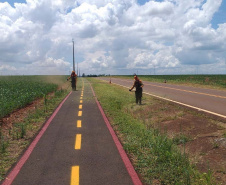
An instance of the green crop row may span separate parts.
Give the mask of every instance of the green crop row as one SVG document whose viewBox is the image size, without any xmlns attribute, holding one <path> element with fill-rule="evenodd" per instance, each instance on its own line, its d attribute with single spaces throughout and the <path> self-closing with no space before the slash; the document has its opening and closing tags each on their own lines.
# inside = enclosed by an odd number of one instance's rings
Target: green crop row
<svg viewBox="0 0 226 185">
<path fill-rule="evenodd" d="M 56 90 L 58 86 L 58 84 L 56 83 L 50 82 L 43 76 L 1 76 L 0 79 L 0 118 L 2 118 L 16 109 L 23 107 L 38 98 L 43 97 L 47 94 Z M 57 81 L 60 79 L 56 80 Z"/>
</svg>

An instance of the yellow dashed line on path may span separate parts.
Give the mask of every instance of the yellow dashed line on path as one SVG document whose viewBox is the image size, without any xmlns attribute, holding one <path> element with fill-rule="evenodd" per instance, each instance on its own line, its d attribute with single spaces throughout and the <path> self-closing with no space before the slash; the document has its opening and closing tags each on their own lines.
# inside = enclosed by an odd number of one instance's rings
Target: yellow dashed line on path
<svg viewBox="0 0 226 185">
<path fill-rule="evenodd" d="M 79 111 L 78 114 L 79 117 L 82 116 L 82 111 Z"/>
<path fill-rule="evenodd" d="M 79 166 L 72 166 L 71 173 L 71 181 L 70 185 L 79 185 Z M 75 143 L 75 150 L 80 150 L 81 148 L 81 139 L 82 135 L 80 134 L 76 134 Z M 84 82 L 83 80 L 83 85 L 81 93 L 80 102 L 80 104 L 84 103 L 83 102 L 83 96 L 84 86 Z M 77 120 L 77 128 L 81 128 L 82 126 L 82 122 L 81 120 Z M 78 116 L 81 117 L 82 115 L 82 111 L 79 111 L 78 112 Z M 80 110 L 82 109 L 82 105 L 78 105 Z"/>
<path fill-rule="evenodd" d="M 71 181 L 70 185 L 79 185 L 79 166 L 72 166 L 71 175 Z"/>
<path fill-rule="evenodd" d="M 81 134 L 77 134 L 76 137 L 75 146 L 75 150 L 80 150 L 81 148 L 81 139 L 82 135 Z"/>
<path fill-rule="evenodd" d="M 81 126 L 82 122 L 81 120 L 77 120 L 77 127 L 79 128 L 83 127 Z"/>
</svg>

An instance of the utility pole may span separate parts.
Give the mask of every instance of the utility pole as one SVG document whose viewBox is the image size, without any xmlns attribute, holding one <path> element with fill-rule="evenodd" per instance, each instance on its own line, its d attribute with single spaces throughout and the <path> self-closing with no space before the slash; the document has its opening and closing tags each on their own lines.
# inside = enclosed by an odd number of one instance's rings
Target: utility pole
<svg viewBox="0 0 226 185">
<path fill-rule="evenodd" d="M 77 76 L 78 74 L 78 61 L 77 63 Z"/>
<path fill-rule="evenodd" d="M 72 39 L 73 47 L 73 71 L 75 71 L 75 66 L 74 53 L 74 39 Z"/>
</svg>

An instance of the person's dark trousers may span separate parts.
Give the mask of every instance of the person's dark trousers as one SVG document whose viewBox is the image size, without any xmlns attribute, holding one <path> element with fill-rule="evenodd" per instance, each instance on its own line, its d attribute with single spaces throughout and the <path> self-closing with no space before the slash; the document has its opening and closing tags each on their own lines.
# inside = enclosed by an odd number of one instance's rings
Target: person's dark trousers
<svg viewBox="0 0 226 185">
<path fill-rule="evenodd" d="M 72 78 L 72 82 L 71 80 L 72 86 L 72 90 L 75 91 L 76 89 L 76 85 L 75 81 L 76 83 L 75 78 Z"/>
<path fill-rule="evenodd" d="M 136 104 L 139 104 L 137 103 L 141 104 L 142 94 L 142 90 L 138 90 L 140 91 L 136 91 L 135 94 L 136 100 Z"/>
</svg>

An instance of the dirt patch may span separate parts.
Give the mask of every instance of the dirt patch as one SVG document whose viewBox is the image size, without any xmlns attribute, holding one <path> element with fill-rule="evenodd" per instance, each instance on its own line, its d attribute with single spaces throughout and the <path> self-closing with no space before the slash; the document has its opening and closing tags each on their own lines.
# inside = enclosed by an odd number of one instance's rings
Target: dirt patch
<svg viewBox="0 0 226 185">
<path fill-rule="evenodd" d="M 163 133 L 167 133 L 168 136 L 173 139 L 178 146 L 182 151 L 187 153 L 192 164 L 196 165 L 196 166 L 200 172 L 207 173 L 210 169 L 213 173 L 213 175 L 216 179 L 217 183 L 222 184 L 226 181 L 226 120 L 218 121 L 203 113 L 170 103 L 159 100 L 147 98 L 142 106 L 136 106 L 131 105 L 131 109 L 125 111 L 132 113 L 130 114 L 135 118 L 141 119 L 147 127 L 158 129 Z"/>
<path fill-rule="evenodd" d="M 172 120 L 159 123 L 161 124 L 161 128 L 167 129 L 168 135 L 172 138 L 180 137 L 182 134 L 183 138 L 187 138 L 186 144 L 179 144 L 181 150 L 185 150 L 185 152 L 189 154 L 190 161 L 198 167 L 199 171 L 207 173 L 209 169 L 213 172 L 216 179 L 219 183 L 226 182 L 226 139 L 224 135 L 226 129 L 216 122 L 205 117 L 200 117 L 187 113 L 186 115 L 177 119 Z"/>
<path fill-rule="evenodd" d="M 26 129 L 26 135 L 24 135 L 22 139 L 20 133 L 20 128 L 18 128 L 19 124 L 24 124 L 24 120 L 31 114 L 35 112 L 37 107 L 39 107 L 43 105 L 43 99 L 38 99 L 25 107 L 21 109 L 15 110 L 14 112 L 0 120 L 0 133 L 1 137 L 0 140 L 1 146 L 5 143 L 7 147 L 6 149 L 7 155 L 5 155 L 5 153 L 2 148 L 1 148 L 0 155 L 0 164 L 2 165 L 0 169 L 0 182 L 4 177 L 6 173 L 16 161 L 21 154 L 23 150 L 27 147 L 27 145 L 34 136 L 43 123 L 41 122 L 33 124 L 32 125 L 32 130 L 28 129 Z"/>
<path fill-rule="evenodd" d="M 0 120 L 0 126 L 3 132 L 3 130 L 11 129 L 14 123 L 21 122 L 23 122 L 24 118 L 26 118 L 30 113 L 34 112 L 37 106 L 40 105 L 43 100 L 41 99 L 39 99 L 31 103 L 25 107 L 20 109 L 15 110 L 14 112 L 7 116 L 6 116 Z"/>
</svg>

